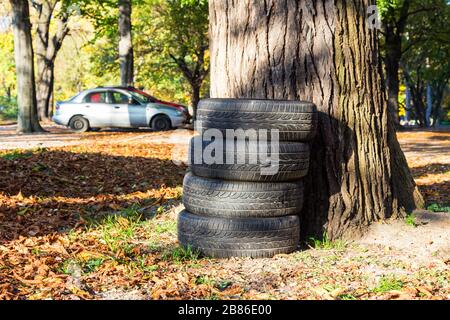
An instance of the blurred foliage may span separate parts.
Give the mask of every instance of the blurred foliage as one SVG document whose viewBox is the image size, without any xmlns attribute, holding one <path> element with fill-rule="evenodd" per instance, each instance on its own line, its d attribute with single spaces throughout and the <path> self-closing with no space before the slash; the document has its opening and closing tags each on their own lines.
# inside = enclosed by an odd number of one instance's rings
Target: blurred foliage
<svg viewBox="0 0 450 320">
<path fill-rule="evenodd" d="M 135 57 L 135 85 L 162 99 L 186 104 L 190 102 L 191 89 L 188 81 L 168 53 L 184 58 L 190 67 L 197 61 L 198 46 L 208 46 L 208 2 L 204 0 L 133 0 L 133 11 L 132 16 Z M 55 62 L 55 101 L 67 99 L 82 90 L 103 85 L 117 85 L 119 81 L 119 69 L 117 48 L 118 44 L 117 22 L 118 18 L 117 0 L 63 0 L 61 4 L 71 11 L 70 31 Z M 7 95 L 7 87 L 15 97 L 15 70 L 12 31 L 0 34 L 0 98 Z M 209 90 L 208 78 L 202 88 L 202 95 L 207 95 Z M 37 22 L 32 9 L 32 24 Z M 209 65 L 207 52 L 205 66 Z"/>
<path fill-rule="evenodd" d="M 404 43 L 405 51 L 402 58 L 403 69 L 409 73 L 411 85 L 415 86 L 422 98 L 424 107 L 426 104 L 426 84 L 430 83 L 432 89 L 433 113 L 439 112 L 441 118 L 445 118 L 449 111 L 448 94 L 448 86 L 450 78 L 450 6 L 446 0 L 422 1 L 421 7 L 428 3 L 430 10 L 425 8 L 413 16 L 414 18 L 409 19 L 405 32 Z"/>
<path fill-rule="evenodd" d="M 11 32 L 6 33 L 0 33 L 0 91 L 0 96 L 7 96 L 9 90 L 12 95 L 16 94 L 15 90 L 16 82 L 15 70 L 14 55 L 14 47 L 13 36 Z"/>
<path fill-rule="evenodd" d="M 185 103 L 189 103 L 190 87 L 189 80 L 184 76 L 178 65 L 174 61 L 173 57 L 184 61 L 190 70 L 195 70 L 200 58 L 205 60 L 203 68 L 209 68 L 209 53 L 207 49 L 209 45 L 208 34 L 208 8 L 207 1 L 197 0 L 172 0 L 168 1 L 154 0 L 144 0 L 133 12 L 134 23 L 135 67 L 137 71 L 136 83 L 167 98 L 172 97 L 176 100 Z M 202 96 L 207 95 L 209 90 L 209 82 L 207 78 L 202 87 Z M 201 49 L 206 47 L 206 51 L 202 57 Z M 150 6 L 154 10 L 146 10 Z"/>
<path fill-rule="evenodd" d="M 174 54 L 185 59 L 188 64 L 193 64 L 198 59 L 196 55 L 200 46 L 208 46 L 208 8 L 207 1 L 201 0 L 134 0 L 132 11 L 133 39 L 135 62 L 135 85 L 162 99 L 181 102 L 188 105 L 190 99 L 190 84 L 169 54 Z M 117 21 L 118 17 L 117 1 L 103 1 L 99 2 L 84 0 L 79 2 L 81 15 L 90 22 L 95 32 L 85 46 L 91 48 L 92 52 L 88 60 L 91 76 L 98 79 L 97 85 L 117 84 L 119 78 L 118 55 L 117 51 L 118 41 Z M 207 94 L 208 84 L 203 86 L 203 94 Z"/>
<path fill-rule="evenodd" d="M 432 90 L 433 109 L 432 113 L 435 117 L 439 114 L 442 119 L 448 118 L 449 108 L 448 87 L 450 76 L 450 3 L 446 0 L 377 0 L 380 17 L 385 27 L 382 31 L 381 44 L 385 56 L 387 53 L 385 39 L 388 35 L 386 32 L 399 33 L 401 44 L 401 72 L 400 79 L 402 83 L 400 87 L 399 104 L 399 114 L 404 116 L 405 90 L 405 72 L 409 75 L 410 86 L 414 86 L 415 94 L 415 99 L 412 103 L 422 109 L 426 108 L 426 83 L 430 83 Z M 412 118 L 418 117 L 416 110 L 413 106 Z M 419 112 L 425 114 L 425 109 Z"/>
<path fill-rule="evenodd" d="M 7 97 L 0 96 L 0 121 L 5 120 L 13 120 L 17 118 L 18 111 L 17 102 L 15 97 L 11 97 L 9 100 Z"/>
<path fill-rule="evenodd" d="M 208 45 L 208 0 L 133 0 L 133 11 L 132 16 L 135 59 L 135 85 L 162 99 L 188 104 L 190 100 L 191 85 L 171 56 L 182 59 L 191 70 L 195 70 L 200 54 L 200 48 Z M 70 20 L 70 34 L 66 39 L 55 63 L 55 100 L 64 100 L 85 89 L 103 85 L 114 85 L 119 83 L 118 44 L 117 22 L 118 18 L 117 0 L 61 0 L 62 5 L 69 8 L 72 16 Z M 420 81 L 430 81 L 434 87 L 445 85 L 442 100 L 443 110 L 442 115 L 443 119 L 449 118 L 450 110 L 450 100 L 448 87 L 449 69 L 449 39 L 450 33 L 449 6 L 446 0 L 410 0 L 410 15 L 402 40 L 403 52 L 402 65 L 407 66 L 413 79 Z M 16 94 L 13 39 L 12 31 L 0 34 L 0 97 L 6 97 L 1 101 L 13 101 Z M 402 14 L 401 10 L 406 0 L 376 0 L 381 18 L 394 24 Z M 202 87 L 201 96 L 208 96 L 209 80 L 207 76 Z M 206 71 L 209 67 L 209 53 L 207 49 L 203 56 L 205 60 L 203 67 Z M 8 14 L 8 4 L 0 6 L 0 15 Z M 401 86 L 400 105 L 404 105 L 404 82 Z M 32 9 L 32 23 L 36 24 L 36 18 Z"/>
</svg>

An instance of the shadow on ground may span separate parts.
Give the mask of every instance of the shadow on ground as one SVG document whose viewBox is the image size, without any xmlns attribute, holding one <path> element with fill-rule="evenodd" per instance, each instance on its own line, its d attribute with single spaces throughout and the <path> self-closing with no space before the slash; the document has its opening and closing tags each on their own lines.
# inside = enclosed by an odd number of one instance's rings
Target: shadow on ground
<svg viewBox="0 0 450 320">
<path fill-rule="evenodd" d="M 11 153 L 0 155 L 0 227 L 0 242 L 14 239 L 20 236 L 37 236 L 55 232 L 65 232 L 83 223 L 87 220 L 103 217 L 105 213 L 116 212 L 132 206 L 142 209 L 158 206 L 180 197 L 185 168 L 177 166 L 169 160 L 149 157 L 131 156 L 115 156 L 102 153 L 78 153 L 56 150 L 49 151 L 44 150 L 40 152 Z"/>
</svg>

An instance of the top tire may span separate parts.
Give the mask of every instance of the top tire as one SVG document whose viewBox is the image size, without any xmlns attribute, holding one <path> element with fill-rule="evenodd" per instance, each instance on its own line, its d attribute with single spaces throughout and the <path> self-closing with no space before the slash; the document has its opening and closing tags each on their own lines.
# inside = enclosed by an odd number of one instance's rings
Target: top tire
<svg viewBox="0 0 450 320">
<path fill-rule="evenodd" d="M 315 135 L 317 128 L 318 117 L 316 107 L 313 103 L 301 101 L 273 100 L 241 99 L 204 99 L 199 102 L 197 113 L 197 120 L 202 120 L 202 127 L 205 129 L 215 128 L 221 130 L 225 136 L 226 129 L 253 129 L 257 130 L 262 129 L 279 129 L 279 137 L 281 141 L 310 141 Z"/>
</svg>

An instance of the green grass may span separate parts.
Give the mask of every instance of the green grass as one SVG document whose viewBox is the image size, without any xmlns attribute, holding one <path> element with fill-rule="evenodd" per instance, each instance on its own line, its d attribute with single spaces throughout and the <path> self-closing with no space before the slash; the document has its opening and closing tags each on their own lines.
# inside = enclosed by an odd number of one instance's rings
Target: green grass
<svg viewBox="0 0 450 320">
<path fill-rule="evenodd" d="M 232 282 L 229 280 L 223 280 L 215 283 L 217 284 L 215 285 L 218 289 L 222 291 L 226 289 L 232 285 Z"/>
<path fill-rule="evenodd" d="M 405 223 L 408 225 L 412 226 L 413 227 L 417 227 L 416 217 L 411 213 L 412 214 L 408 214 L 405 219 Z"/>
<path fill-rule="evenodd" d="M 433 203 L 427 207 L 427 210 L 435 212 L 445 212 L 450 213 L 450 206 L 443 206 L 439 204 L 435 203 Z"/>
<path fill-rule="evenodd" d="M 13 161 L 21 159 L 27 159 L 31 157 L 35 154 L 46 152 L 48 150 L 45 148 L 36 148 L 34 149 L 25 151 L 23 150 L 17 149 L 7 153 L 0 155 L 0 158 L 11 161 Z M 38 171 L 42 169 L 39 167 L 39 169 L 35 169 L 37 166 L 41 166 L 43 165 L 37 164 L 35 168 L 33 168 L 33 171 Z"/>
<path fill-rule="evenodd" d="M 162 257 L 163 260 L 176 262 L 179 263 L 187 261 L 197 261 L 200 255 L 200 252 L 194 249 L 190 246 L 186 248 L 180 246 L 172 249 L 164 253 Z"/>
<path fill-rule="evenodd" d="M 357 300 L 357 298 L 351 294 L 341 294 L 343 295 L 339 295 L 337 298 L 341 300 Z"/>
<path fill-rule="evenodd" d="M 325 232 L 322 238 L 323 239 L 309 238 L 310 245 L 315 249 L 330 250 L 342 250 L 346 248 L 347 244 L 345 241 L 339 240 L 331 241 L 326 233 Z"/>
<path fill-rule="evenodd" d="M 155 224 L 154 231 L 159 234 L 165 233 L 169 233 L 176 234 L 177 226 L 177 222 L 175 221 L 160 221 L 162 222 L 158 222 Z"/>
<path fill-rule="evenodd" d="M 0 158 L 7 160 L 12 161 L 20 159 L 25 159 L 29 158 L 33 156 L 33 152 L 29 151 L 23 152 L 25 151 L 17 150 L 12 150 L 14 151 L 1 155 L 0 154 Z"/>
<path fill-rule="evenodd" d="M 400 290 L 404 287 L 404 282 L 397 278 L 391 275 L 387 276 L 382 276 L 379 281 L 377 285 L 372 291 L 376 293 L 382 293 L 396 290 Z"/>
<path fill-rule="evenodd" d="M 7 97 L 0 96 L 0 104 L 3 108 L 0 112 L 0 121 L 12 120 L 16 120 L 18 115 L 18 111 L 17 102 L 15 98 L 11 98 L 9 101 Z"/>
<path fill-rule="evenodd" d="M 129 210 L 121 213 L 125 214 L 123 215 L 108 216 L 98 227 L 100 229 L 102 242 L 108 246 L 108 248 L 112 253 L 117 254 L 120 250 L 127 256 L 131 254 L 135 246 L 132 241 L 135 236 L 135 231 L 140 223 L 140 215 L 138 215 L 133 210 Z"/>
<path fill-rule="evenodd" d="M 79 267 L 79 261 L 78 261 L 75 259 L 68 259 L 64 261 L 63 261 L 60 267 L 59 268 L 59 272 L 69 275 L 74 275 Z"/>
<path fill-rule="evenodd" d="M 73 259 L 73 258 L 65 260 L 60 267 L 60 272 L 70 275 L 74 275 L 79 272 L 82 274 L 88 274 L 97 271 L 100 266 L 104 263 L 105 259 L 103 256 L 98 258 L 92 258 L 86 261 L 84 261 L 77 259 Z"/>
<path fill-rule="evenodd" d="M 83 266 L 83 271 L 86 273 L 90 273 L 95 271 L 102 265 L 105 260 L 104 258 L 92 258 L 85 262 Z"/>
<path fill-rule="evenodd" d="M 200 276 L 196 278 L 195 283 L 197 285 L 205 284 L 206 285 L 214 285 L 216 282 L 212 279 L 207 276 Z"/>
</svg>

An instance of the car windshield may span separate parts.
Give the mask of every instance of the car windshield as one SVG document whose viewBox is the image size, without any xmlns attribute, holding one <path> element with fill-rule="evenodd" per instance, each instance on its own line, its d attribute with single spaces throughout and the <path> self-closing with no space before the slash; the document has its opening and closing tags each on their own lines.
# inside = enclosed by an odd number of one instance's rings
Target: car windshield
<svg viewBox="0 0 450 320">
<path fill-rule="evenodd" d="M 146 92 L 131 90 L 133 91 L 129 91 L 132 96 L 137 100 L 142 103 L 149 103 L 157 101 L 155 100 L 157 99 L 153 97 L 145 93 Z"/>
</svg>

